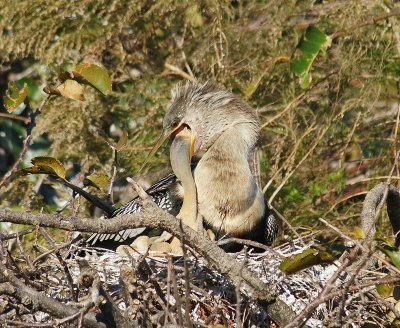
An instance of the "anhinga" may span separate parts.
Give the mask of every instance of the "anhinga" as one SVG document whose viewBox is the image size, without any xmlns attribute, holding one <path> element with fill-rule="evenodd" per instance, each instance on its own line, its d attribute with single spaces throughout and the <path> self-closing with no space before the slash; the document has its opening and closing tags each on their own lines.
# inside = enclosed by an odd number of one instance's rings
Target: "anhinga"
<svg viewBox="0 0 400 328">
<path fill-rule="evenodd" d="M 163 132 L 147 158 L 150 158 L 168 137 L 173 140 L 171 147 L 171 163 L 174 173 L 157 182 L 146 191 L 160 207 L 175 215 L 179 214 L 185 223 L 197 230 L 200 220 L 218 236 L 228 235 L 260 241 L 266 244 L 271 244 L 277 234 L 278 226 L 275 216 L 271 214 L 261 190 L 255 178 L 256 174 L 251 163 L 255 153 L 260 131 L 259 121 L 254 110 L 238 97 L 209 83 L 188 82 L 183 86 L 179 86 L 172 92 L 173 100 L 163 120 Z M 141 230 L 133 229 L 115 234 L 93 234 L 87 241 L 93 244 L 99 241 L 111 240 L 121 242 L 136 235 Z M 140 210 L 136 198 L 112 213 L 112 217 L 120 214 L 133 213 Z"/>
</svg>

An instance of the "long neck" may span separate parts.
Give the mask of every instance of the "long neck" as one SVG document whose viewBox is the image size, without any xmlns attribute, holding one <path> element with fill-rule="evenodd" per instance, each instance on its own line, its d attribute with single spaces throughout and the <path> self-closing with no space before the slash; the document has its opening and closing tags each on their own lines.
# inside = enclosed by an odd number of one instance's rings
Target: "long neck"
<svg viewBox="0 0 400 328">
<path fill-rule="evenodd" d="M 196 230 L 198 229 L 197 218 L 197 203 L 196 188 L 193 176 L 191 171 L 190 158 L 190 140 L 177 136 L 172 143 L 170 150 L 170 157 L 172 169 L 177 177 L 181 182 L 183 187 L 184 193 L 183 203 L 180 211 L 177 217 L 182 219 L 185 224 L 189 225 L 192 229 Z"/>
<path fill-rule="evenodd" d="M 197 230 L 196 215 L 197 217 L 197 209 L 196 202 L 197 204 L 196 190 L 194 180 L 191 174 L 189 179 L 189 176 L 184 178 L 182 177 L 178 177 L 182 183 L 183 188 L 184 192 L 184 198 L 183 202 L 182 207 L 178 215 L 181 218 L 185 218 L 187 225 L 196 230 Z"/>
</svg>

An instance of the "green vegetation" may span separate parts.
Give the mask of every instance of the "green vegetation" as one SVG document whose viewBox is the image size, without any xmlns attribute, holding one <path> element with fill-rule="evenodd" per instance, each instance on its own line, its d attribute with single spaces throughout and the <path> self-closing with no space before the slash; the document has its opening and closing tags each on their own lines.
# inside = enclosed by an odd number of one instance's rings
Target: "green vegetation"
<svg viewBox="0 0 400 328">
<path fill-rule="evenodd" d="M 362 194 L 389 174 L 398 145 L 398 125 L 400 25 L 399 15 L 376 20 L 371 19 L 397 8 L 393 1 L 332 2 L 310 1 L 122 1 L 86 0 L 75 2 L 57 0 L 53 1 L 12 1 L 2 6 L 0 13 L 0 58 L 2 62 L 0 87 L 4 96 L 9 80 L 13 80 L 20 89 L 27 84 L 27 97 L 33 109 L 38 106 L 43 96 L 40 90 L 46 85 L 54 85 L 59 74 L 65 71 L 80 73 L 86 81 L 90 80 L 82 71 L 81 63 L 95 63 L 105 68 L 112 80 L 112 92 L 92 83 L 101 91 L 83 86 L 84 102 L 53 96 L 37 119 L 37 125 L 33 131 L 33 142 L 22 165 L 28 166 L 31 158 L 37 156 L 51 156 L 63 162 L 67 177 L 83 181 L 84 177 L 93 173 L 111 175 L 114 159 L 113 152 L 109 145 L 116 145 L 125 131 L 129 133 L 126 146 L 118 152 L 118 180 L 135 175 L 161 130 L 162 120 L 170 98 L 170 91 L 177 82 L 193 77 L 215 81 L 243 97 L 258 111 L 262 127 L 261 154 L 261 178 L 267 196 L 273 196 L 272 203 L 291 223 L 315 229 L 319 217 L 325 216 L 327 220 L 349 232 L 358 224 L 357 215 L 361 212 Z M 57 193 L 54 201 L 60 206 L 69 198 L 68 194 L 57 182 L 43 179 L 39 176 L 21 176 L 3 187 L 0 194 L 0 207 L 10 207 L 18 204 L 25 208 L 47 206 L 37 191 L 41 186 L 50 185 Z M 21 150 L 25 135 L 24 122 L 0 116 L 0 150 L 5 149 L 0 168 L 2 175 L 12 166 Z M 168 153 L 165 148 L 157 154 L 143 174 L 161 171 L 154 179 L 165 173 L 164 167 L 169 166 Z M 27 111 L 18 108 L 13 113 L 27 119 Z M 87 216 L 90 209 L 82 205 L 78 210 Z M 94 193 L 104 195 L 103 191 L 92 188 Z M 379 227 L 385 234 L 386 224 Z"/>
</svg>

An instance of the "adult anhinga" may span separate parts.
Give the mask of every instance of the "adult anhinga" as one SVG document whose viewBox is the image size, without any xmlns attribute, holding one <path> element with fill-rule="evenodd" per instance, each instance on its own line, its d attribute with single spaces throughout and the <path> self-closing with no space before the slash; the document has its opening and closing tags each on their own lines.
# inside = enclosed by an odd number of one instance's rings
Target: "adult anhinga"
<svg viewBox="0 0 400 328">
<path fill-rule="evenodd" d="M 191 149 L 190 155 L 183 155 L 186 151 L 177 151 L 171 158 L 172 168 L 178 176 L 171 174 L 156 183 L 147 191 L 159 206 L 176 215 L 182 205 L 182 197 L 188 197 L 186 185 L 190 185 L 190 181 L 184 181 L 178 174 L 185 171 L 181 164 L 188 162 L 179 156 L 193 156 L 192 167 L 195 188 L 197 192 L 196 217 L 186 221 L 181 210 L 180 216 L 193 228 L 197 227 L 197 218 L 202 219 L 207 227 L 212 229 L 217 236 L 227 235 L 261 241 L 270 245 L 277 234 L 278 225 L 275 217 L 271 214 L 255 178 L 256 172 L 252 172 L 250 163 L 253 159 L 259 137 L 260 127 L 256 112 L 239 98 L 230 92 L 221 89 L 210 83 L 187 82 L 184 86 L 179 86 L 172 92 L 173 100 L 163 120 L 163 132 L 148 158 L 153 155 L 166 139 L 182 137 L 186 139 L 189 132 Z M 138 233 L 136 229 L 105 235 L 94 234 L 87 240 L 92 243 L 108 240 L 120 242 Z M 135 199 L 116 210 L 112 215 L 134 213 L 140 209 Z M 184 184 L 183 189 L 179 177 Z"/>
</svg>

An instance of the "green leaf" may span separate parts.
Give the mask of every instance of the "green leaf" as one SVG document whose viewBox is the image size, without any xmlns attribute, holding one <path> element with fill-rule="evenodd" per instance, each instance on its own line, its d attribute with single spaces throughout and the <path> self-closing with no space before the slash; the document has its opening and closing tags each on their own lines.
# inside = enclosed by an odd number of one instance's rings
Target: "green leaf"
<svg viewBox="0 0 400 328">
<path fill-rule="evenodd" d="M 50 157 L 36 157 L 31 159 L 31 163 L 35 166 L 21 170 L 22 173 L 27 174 L 47 174 L 55 176 L 65 180 L 65 173 L 66 175 L 65 169 L 62 163 L 58 160 L 54 158 Z"/>
<path fill-rule="evenodd" d="M 300 86 L 303 88 L 308 88 L 311 81 L 311 75 L 309 72 L 316 57 L 321 50 L 328 48 L 331 44 L 331 38 L 325 34 L 315 26 L 310 26 L 306 31 L 304 36 L 298 45 L 297 50 L 295 54 L 296 58 L 292 59 L 290 66 L 290 71 L 297 75 L 300 79 Z"/>
<path fill-rule="evenodd" d="M 400 252 L 396 250 L 396 248 L 385 245 L 383 249 L 384 249 L 384 251 L 389 257 L 394 265 L 399 269 L 400 269 Z"/>
<path fill-rule="evenodd" d="M 104 94 L 107 95 L 112 92 L 112 85 L 111 80 L 106 70 L 98 65 L 86 63 L 83 63 L 76 66 L 73 73 L 77 80 L 82 79 L 82 81 L 94 87 Z"/>
<path fill-rule="evenodd" d="M 108 176 L 104 174 L 92 173 L 94 174 L 92 174 L 88 176 L 83 180 L 83 184 L 86 186 L 92 186 L 97 188 L 98 189 L 104 189 L 110 184 L 110 180 Z"/>
<path fill-rule="evenodd" d="M 126 148 L 127 143 L 128 139 L 128 133 L 125 131 L 123 131 L 123 133 L 116 146 L 116 150 L 119 151 L 120 151 Z"/>
<path fill-rule="evenodd" d="M 300 85 L 302 89 L 306 89 L 309 88 L 312 79 L 311 74 L 305 74 L 300 77 Z"/>
<path fill-rule="evenodd" d="M 332 256 L 328 253 L 324 251 L 320 251 L 315 249 L 307 249 L 301 253 L 288 258 L 284 259 L 279 266 L 279 269 L 287 275 L 295 273 L 299 271 L 317 264 L 326 263 L 330 263 L 334 260 Z"/>
<path fill-rule="evenodd" d="M 378 293 L 383 297 L 388 297 L 392 296 L 394 288 L 394 284 L 392 283 L 387 283 L 383 284 L 377 284 L 376 287 Z M 390 274 L 389 274 L 384 278 L 391 278 Z"/>
<path fill-rule="evenodd" d="M 25 77 L 17 81 L 21 84 L 26 83 L 28 87 L 27 96 L 28 100 L 29 98 L 30 105 L 32 105 L 36 103 L 39 103 L 43 98 L 42 89 L 38 83 L 33 79 L 29 77 Z M 35 107 L 37 106 L 33 106 L 31 107 Z"/>
<path fill-rule="evenodd" d="M 301 76 L 304 74 L 306 74 L 310 66 L 310 60 L 304 56 L 303 57 L 291 61 L 290 66 L 290 71 L 295 73 L 297 76 Z"/>
<path fill-rule="evenodd" d="M 23 87 L 20 91 L 17 86 L 14 82 L 10 81 L 8 85 L 8 88 L 6 94 L 3 98 L 3 102 L 6 109 L 9 113 L 10 113 L 16 109 L 25 99 L 28 91 L 27 85 L 25 82 Z"/>
</svg>

